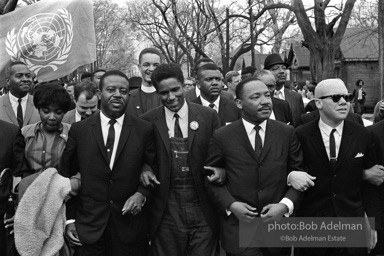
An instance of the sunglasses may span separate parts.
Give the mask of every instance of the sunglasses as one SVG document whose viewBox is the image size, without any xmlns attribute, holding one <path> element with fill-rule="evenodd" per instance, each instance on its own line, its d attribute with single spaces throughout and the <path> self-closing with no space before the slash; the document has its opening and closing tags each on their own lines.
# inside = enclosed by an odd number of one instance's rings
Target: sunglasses
<svg viewBox="0 0 384 256">
<path fill-rule="evenodd" d="M 339 102 L 341 98 L 345 98 L 343 99 L 347 102 L 350 102 L 352 97 L 350 96 L 352 95 L 346 94 L 333 94 L 335 95 L 331 95 L 319 97 L 319 99 L 332 98 L 333 102 L 337 103 L 338 102 Z"/>
</svg>

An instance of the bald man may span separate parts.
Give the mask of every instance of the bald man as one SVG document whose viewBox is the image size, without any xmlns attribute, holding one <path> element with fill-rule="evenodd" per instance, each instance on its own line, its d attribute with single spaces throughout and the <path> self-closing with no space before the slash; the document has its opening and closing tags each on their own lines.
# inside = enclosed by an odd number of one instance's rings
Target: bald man
<svg viewBox="0 0 384 256">
<path fill-rule="evenodd" d="M 316 178 L 314 186 L 304 190 L 304 198 L 296 216 L 305 217 L 364 217 L 365 212 L 369 217 L 376 217 L 376 225 L 379 225 L 379 200 L 377 187 L 363 180 L 363 169 L 374 168 L 377 163 L 373 140 L 369 132 L 361 125 L 345 120 L 350 109 L 350 97 L 343 81 L 339 79 L 326 79 L 319 83 L 315 90 L 316 106 L 319 110 L 320 118 L 297 128 L 297 134 L 303 150 L 304 162 L 308 175 Z M 301 255 L 365 255 L 367 248 L 301 248 Z M 361 239 L 366 239 L 364 230 L 361 234 Z M 376 236 L 375 230 L 372 236 Z"/>
</svg>

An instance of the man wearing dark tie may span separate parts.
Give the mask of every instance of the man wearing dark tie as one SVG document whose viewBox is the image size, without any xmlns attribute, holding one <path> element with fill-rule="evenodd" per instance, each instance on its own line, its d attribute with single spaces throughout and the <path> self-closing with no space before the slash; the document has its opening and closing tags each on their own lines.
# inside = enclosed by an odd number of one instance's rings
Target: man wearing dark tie
<svg viewBox="0 0 384 256">
<path fill-rule="evenodd" d="M 29 95 L 29 93 L 33 84 L 32 78 L 32 74 L 26 65 L 26 64 L 20 61 L 16 61 L 11 63 L 6 69 L 6 81 L 9 88 L 9 93 L 0 98 L 0 119 L 13 124 L 21 128 L 26 125 L 35 123 L 41 120 L 37 110 L 33 104 L 33 96 Z"/>
<path fill-rule="evenodd" d="M 289 89 L 285 88 L 285 86 L 287 75 L 287 71 L 288 65 L 284 62 L 279 54 L 275 53 L 267 56 L 264 63 L 264 69 L 271 70 L 274 75 L 276 79 L 276 88 L 273 96 L 280 99 L 287 101 L 289 104 L 292 112 L 293 122 L 294 127 L 298 126 L 298 120 L 300 115 L 304 113 L 304 106 L 302 96 L 296 92 Z"/>
<path fill-rule="evenodd" d="M 228 255 L 242 255 L 247 256 L 273 253 L 269 250 L 264 248 L 239 248 L 239 222 L 250 222 L 259 217 L 264 221 L 279 221 L 284 215 L 289 216 L 298 205 L 300 198 L 300 192 L 287 185 L 287 175 L 293 170 L 302 171 L 302 152 L 293 127 L 274 120 L 269 119 L 272 109 L 270 92 L 265 84 L 255 78 L 248 78 L 237 85 L 236 92 L 236 105 L 241 110 L 242 118 L 216 131 L 210 143 L 206 165 L 225 168 L 227 177 L 225 186 L 218 186 L 211 183 L 207 185 L 208 192 L 219 210 L 221 241 L 222 246 Z"/>
<path fill-rule="evenodd" d="M 143 120 L 125 113 L 129 90 L 129 82 L 125 74 L 119 71 L 113 70 L 105 73 L 100 80 L 101 96 L 101 111 L 80 122 L 73 123 L 69 133 L 69 137 L 62 158 L 62 172 L 66 177 L 70 177 L 79 171 L 81 175 L 81 189 L 73 204 L 68 205 L 67 219 L 74 219 L 66 226 L 66 234 L 72 243 L 78 245 L 78 255 L 146 255 L 148 240 L 148 221 L 146 217 L 146 198 L 150 192 L 139 183 L 142 166 L 146 164 L 156 171 L 155 158 L 155 151 L 152 125 Z"/>
<path fill-rule="evenodd" d="M 142 118 L 154 124 L 159 171 L 155 174 L 150 172 L 142 173 L 143 183 L 148 184 L 150 180 L 156 186 L 151 206 L 151 244 L 153 256 L 174 255 L 191 255 L 198 256 L 202 255 L 211 256 L 215 255 L 218 242 L 218 226 L 216 212 L 204 188 L 204 163 L 208 148 L 208 144 L 214 130 L 220 127 L 217 113 L 213 110 L 184 100 L 183 83 L 183 72 L 177 64 L 162 64 L 153 72 L 152 79 L 163 105 L 143 115 Z"/>
<path fill-rule="evenodd" d="M 239 110 L 234 102 L 225 97 L 221 97 L 222 87 L 222 76 L 220 70 L 215 64 L 209 63 L 203 66 L 198 70 L 197 75 L 197 85 L 200 90 L 200 96 L 193 100 L 191 102 L 211 108 L 218 112 L 220 120 L 221 126 L 224 126 L 230 123 L 239 119 L 241 115 Z"/>
<path fill-rule="evenodd" d="M 309 175 L 316 177 L 314 186 L 307 189 L 304 194 L 304 198 L 296 216 L 305 217 L 359 217 L 363 218 L 365 214 L 369 217 L 376 217 L 376 225 L 380 225 L 380 207 L 377 187 L 363 180 L 364 170 L 377 167 L 377 162 L 373 139 L 367 130 L 361 125 L 345 120 L 350 110 L 350 97 L 342 79 L 327 79 L 320 82 L 315 89 L 316 106 L 319 110 L 320 118 L 297 128 L 297 132 L 303 151 L 305 166 Z M 366 255 L 366 248 L 347 248 L 301 248 L 301 255 Z M 361 240 L 365 239 L 365 232 L 361 232 Z M 376 237 L 376 232 L 372 232 L 372 238 Z"/>
</svg>

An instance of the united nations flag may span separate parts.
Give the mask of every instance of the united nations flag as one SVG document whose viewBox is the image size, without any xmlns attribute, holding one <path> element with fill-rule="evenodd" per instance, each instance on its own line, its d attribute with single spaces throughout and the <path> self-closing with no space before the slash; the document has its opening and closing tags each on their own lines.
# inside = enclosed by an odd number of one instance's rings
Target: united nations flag
<svg viewBox="0 0 384 256">
<path fill-rule="evenodd" d="M 59 1 L 47 0 L 42 0 L 37 3 L 21 8 L 0 17 L 0 87 L 5 85 L 4 69 L 10 61 L 21 60 L 36 74 L 39 81 L 47 81 L 59 78 L 69 74 L 77 68 L 82 65 L 94 62 L 96 59 L 96 48 L 94 27 L 93 20 L 93 9 L 91 0 L 63 0 Z"/>
</svg>

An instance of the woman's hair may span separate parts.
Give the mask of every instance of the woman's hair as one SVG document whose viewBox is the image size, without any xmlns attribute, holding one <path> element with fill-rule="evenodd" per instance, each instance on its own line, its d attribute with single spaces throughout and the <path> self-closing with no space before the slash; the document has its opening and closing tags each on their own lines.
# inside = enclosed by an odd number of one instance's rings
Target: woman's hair
<svg viewBox="0 0 384 256">
<path fill-rule="evenodd" d="M 70 109 L 71 105 L 71 100 L 69 95 L 65 89 L 60 85 L 47 83 L 36 88 L 34 95 L 33 102 L 36 108 L 38 109 L 47 107 L 52 106 L 56 106 L 60 109 L 65 113 Z"/>
<path fill-rule="evenodd" d="M 360 84 L 360 82 L 362 82 L 364 86 L 364 81 L 362 79 L 358 79 L 356 82 L 356 86 L 359 86 Z"/>
</svg>

